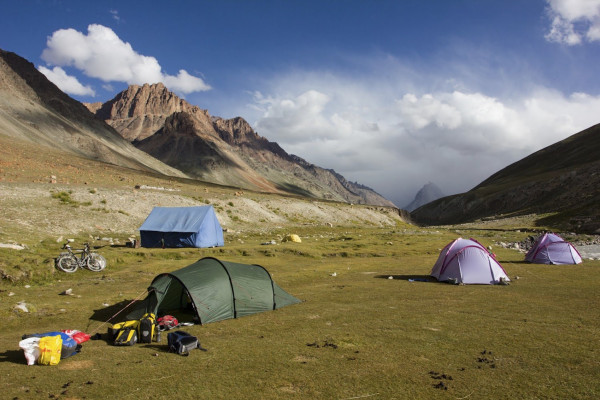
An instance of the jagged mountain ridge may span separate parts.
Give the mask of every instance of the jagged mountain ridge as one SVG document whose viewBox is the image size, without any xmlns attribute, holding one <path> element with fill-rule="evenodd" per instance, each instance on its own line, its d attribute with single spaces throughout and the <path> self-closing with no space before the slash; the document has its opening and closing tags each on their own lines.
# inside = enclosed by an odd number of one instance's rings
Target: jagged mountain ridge
<svg viewBox="0 0 600 400">
<path fill-rule="evenodd" d="M 365 186 L 348 181 L 334 171 L 319 167 L 301 158 L 287 153 L 277 144 L 262 137 L 241 117 L 226 119 L 210 115 L 208 111 L 192 105 L 172 93 L 161 82 L 156 84 L 132 85 L 104 104 L 85 104 L 89 109 L 129 140 L 138 148 L 169 165 L 180 170 L 193 177 L 209 182 L 249 189 L 278 193 L 290 193 L 310 197 L 334 200 L 360 204 L 369 204 L 395 207 L 393 203 Z"/>
<path fill-rule="evenodd" d="M 436 200 L 445 196 L 439 187 L 433 183 L 429 182 L 422 187 L 417 193 L 414 198 L 412 202 L 405 206 L 404 209 L 408 211 L 412 211 L 432 201 Z"/>
<path fill-rule="evenodd" d="M 14 53 L 0 49 L 0 136 L 5 136 L 60 150 L 64 152 L 121 166 L 179 177 L 186 177 L 183 173 L 149 156 L 126 141 L 111 127 L 99 120 L 85 107 L 79 102 L 71 98 L 59 89 L 34 67 L 32 63 Z"/>
<path fill-rule="evenodd" d="M 413 211 L 411 217 L 413 221 L 424 224 L 452 224 L 472 221 L 483 218 L 493 218 L 503 215 L 516 215 L 553 213 L 539 222 L 558 224 L 564 229 L 590 233 L 600 233 L 600 123 L 591 127 L 536 152 L 516 162 L 497 172 L 468 192 L 442 198 L 427 204 Z"/>
</svg>

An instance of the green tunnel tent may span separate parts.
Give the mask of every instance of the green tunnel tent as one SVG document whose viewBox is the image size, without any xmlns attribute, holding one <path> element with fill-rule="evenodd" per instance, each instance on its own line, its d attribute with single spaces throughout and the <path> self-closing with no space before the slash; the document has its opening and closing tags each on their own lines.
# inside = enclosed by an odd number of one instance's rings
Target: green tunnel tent
<svg viewBox="0 0 600 400">
<path fill-rule="evenodd" d="M 145 312 L 153 312 L 157 316 L 172 315 L 185 310 L 191 310 L 200 324 L 204 324 L 253 314 L 276 309 L 301 302 L 300 300 L 281 289 L 272 279 L 268 271 L 260 265 L 251 265 L 222 261 L 212 257 L 205 257 L 186 267 L 169 273 L 163 273 L 154 278 L 149 288 L 147 297 L 133 312 L 128 315 L 128 319 L 137 319 Z"/>
</svg>

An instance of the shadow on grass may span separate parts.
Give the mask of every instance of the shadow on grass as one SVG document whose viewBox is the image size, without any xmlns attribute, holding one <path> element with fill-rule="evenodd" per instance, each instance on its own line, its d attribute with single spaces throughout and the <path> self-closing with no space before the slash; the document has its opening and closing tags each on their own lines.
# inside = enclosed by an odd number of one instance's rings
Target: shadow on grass
<svg viewBox="0 0 600 400">
<path fill-rule="evenodd" d="M 393 275 L 375 275 L 374 278 L 385 279 L 390 279 L 391 276 L 394 280 L 402 280 L 411 281 L 424 282 L 441 283 L 445 283 L 443 282 L 439 282 L 434 278 L 428 275 L 395 275 L 391 274 Z"/>
<path fill-rule="evenodd" d="M 524 260 L 496 260 L 498 263 L 504 266 L 504 264 L 520 264 L 518 263 L 525 264 L 532 264 L 528 261 Z"/>
<path fill-rule="evenodd" d="M 113 305 L 110 305 L 104 308 L 95 310 L 89 319 L 92 320 L 103 322 L 110 320 L 111 323 L 122 321 L 124 321 L 127 314 L 134 310 L 141 300 L 123 300 Z"/>
<path fill-rule="evenodd" d="M 26 364 L 27 362 L 25 358 L 24 353 L 22 350 L 7 350 L 6 352 L 2 353 L 0 353 L 0 362 L 8 362 L 22 364 Z"/>
<path fill-rule="evenodd" d="M 186 357 L 186 355 L 181 355 L 176 352 L 169 351 L 169 347 L 166 339 L 162 339 L 161 342 L 158 342 L 150 344 L 140 344 L 147 348 L 152 349 L 158 352 L 167 353 L 171 354 L 175 357 L 179 357 L 183 356 Z M 201 347 L 199 348 L 190 349 L 189 354 L 190 355 L 197 352 L 196 350 L 204 352 L 208 352 L 209 350 L 204 348 L 201 343 L 199 343 Z M 166 338 L 167 332 L 163 332 Z M 156 356 L 159 354 L 157 352 Z"/>
</svg>

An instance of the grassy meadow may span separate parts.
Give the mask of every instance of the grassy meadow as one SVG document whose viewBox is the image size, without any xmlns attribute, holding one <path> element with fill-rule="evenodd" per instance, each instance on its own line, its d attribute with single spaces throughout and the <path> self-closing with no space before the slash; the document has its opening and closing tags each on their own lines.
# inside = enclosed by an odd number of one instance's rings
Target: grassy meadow
<svg viewBox="0 0 600 400">
<path fill-rule="evenodd" d="M 519 241 L 528 234 L 510 229 L 442 228 L 429 229 L 400 224 L 389 228 L 305 226 L 262 233 L 226 233 L 226 247 L 213 249 L 140 249 L 107 246 L 97 250 L 108 259 L 108 268 L 100 274 L 84 270 L 68 275 L 54 270 L 53 264 L 59 245 L 48 237 L 22 251 L 0 249 L 4 275 L 1 281 L 0 374 L 3 378 L 3 399 L 49 398 L 74 399 L 126 398 L 277 399 L 590 399 L 600 397 L 600 312 L 600 261 L 587 261 L 577 266 L 551 266 L 522 263 L 523 254 L 496 246 L 497 241 Z M 28 366 L 18 344 L 22 334 L 68 329 L 107 333 L 106 320 L 123 305 L 142 295 L 156 274 L 181 268 L 205 256 L 266 267 L 281 287 L 304 302 L 274 311 L 185 329 L 198 337 L 206 352 L 194 350 L 188 358 L 166 352 L 166 334 L 160 343 L 116 348 L 103 339 L 84 342 L 81 354 L 62 360 L 58 366 Z M 410 280 L 426 278 L 443 246 L 458 236 L 475 238 L 493 250 L 513 281 L 509 286 L 454 285 Z M 299 233 L 303 243 L 260 244 L 286 233 Z M 21 300 L 31 308 L 27 314 L 12 309 Z M 70 287 L 73 296 L 59 295 Z"/>
</svg>

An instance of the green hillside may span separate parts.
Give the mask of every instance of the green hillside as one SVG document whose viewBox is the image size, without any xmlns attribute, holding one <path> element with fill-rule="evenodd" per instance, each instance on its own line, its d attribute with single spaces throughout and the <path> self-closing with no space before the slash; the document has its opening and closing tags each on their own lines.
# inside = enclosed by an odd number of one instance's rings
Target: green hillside
<svg viewBox="0 0 600 400">
<path fill-rule="evenodd" d="M 423 224 L 447 224 L 518 215 L 535 214 L 541 215 L 539 223 L 543 225 L 553 224 L 559 228 L 592 233 L 600 228 L 598 217 L 600 213 L 600 125 L 595 125 L 564 140 L 547 147 L 499 171 L 468 192 L 443 198 L 423 206 L 411 213 L 411 217 L 415 222 Z"/>
</svg>

